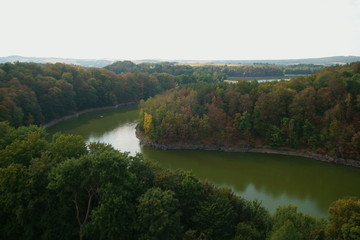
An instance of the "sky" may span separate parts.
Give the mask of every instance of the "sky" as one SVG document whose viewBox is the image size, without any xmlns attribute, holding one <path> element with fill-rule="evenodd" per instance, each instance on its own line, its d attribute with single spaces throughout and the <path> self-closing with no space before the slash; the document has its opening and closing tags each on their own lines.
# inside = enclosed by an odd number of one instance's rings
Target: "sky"
<svg viewBox="0 0 360 240">
<path fill-rule="evenodd" d="M 360 0 L 30 0 L 2 0 L 0 19 L 0 56 L 19 55 L 29 57 L 52 57 L 94 59 L 153 59 L 174 60 L 178 59 L 205 60 L 290 59 L 335 56 L 360 56 Z"/>
</svg>

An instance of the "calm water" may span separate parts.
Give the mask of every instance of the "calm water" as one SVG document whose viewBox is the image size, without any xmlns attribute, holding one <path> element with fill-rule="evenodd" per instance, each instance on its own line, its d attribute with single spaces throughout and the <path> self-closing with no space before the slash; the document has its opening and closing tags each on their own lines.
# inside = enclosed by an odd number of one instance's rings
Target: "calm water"
<svg viewBox="0 0 360 240">
<path fill-rule="evenodd" d="M 278 205 L 296 204 L 300 211 L 316 216 L 326 216 L 328 208 L 332 202 L 339 198 L 347 196 L 360 196 L 360 169 L 330 164 L 299 157 L 250 153 L 229 153 L 210 151 L 186 150 L 169 150 L 165 151 L 157 150 L 147 147 L 141 147 L 135 135 L 135 127 L 137 123 L 138 115 L 137 107 L 132 106 L 114 110 L 85 114 L 78 118 L 61 123 L 48 129 L 51 134 L 57 131 L 82 135 L 89 141 L 98 141 L 112 144 L 116 148 L 122 151 L 127 151 L 133 154 L 140 152 L 144 154 L 145 158 L 157 161 L 162 165 L 169 168 L 190 170 L 201 179 L 207 179 L 219 185 L 230 187 L 237 193 L 248 200 L 260 199 L 264 206 L 273 212 Z"/>
</svg>

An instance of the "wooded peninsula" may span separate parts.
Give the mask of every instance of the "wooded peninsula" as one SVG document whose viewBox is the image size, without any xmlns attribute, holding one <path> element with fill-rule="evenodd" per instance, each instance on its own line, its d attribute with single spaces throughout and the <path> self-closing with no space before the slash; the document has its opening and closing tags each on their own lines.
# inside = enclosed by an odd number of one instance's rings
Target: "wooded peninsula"
<svg viewBox="0 0 360 240">
<path fill-rule="evenodd" d="M 215 149 L 222 147 L 245 149 L 255 147 L 259 147 L 291 149 L 299 149 L 330 156 L 348 159 L 360 160 L 360 64 L 356 63 L 347 66 L 327 68 L 310 76 L 295 78 L 289 81 L 275 81 L 263 83 L 243 80 L 235 84 L 210 84 L 198 83 L 185 86 L 180 86 L 165 93 L 141 102 L 140 106 L 142 111 L 140 121 L 140 129 L 150 141 L 160 146 L 174 148 L 190 146 L 194 148 Z"/>
</svg>

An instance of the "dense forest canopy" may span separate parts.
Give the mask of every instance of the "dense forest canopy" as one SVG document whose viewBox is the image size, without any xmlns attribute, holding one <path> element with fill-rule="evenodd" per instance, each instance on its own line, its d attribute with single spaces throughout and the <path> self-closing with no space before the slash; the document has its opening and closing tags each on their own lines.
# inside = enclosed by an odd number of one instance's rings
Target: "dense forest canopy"
<svg viewBox="0 0 360 240">
<path fill-rule="evenodd" d="M 255 147 L 264 146 L 306 149 L 310 151 L 333 156 L 360 160 L 360 62 L 340 67 L 329 67 L 313 75 L 285 81 L 261 83 L 245 81 L 240 81 L 236 84 L 194 84 L 171 90 L 164 94 L 151 98 L 140 104 L 142 111 L 140 122 L 140 128 L 151 141 L 162 144 L 178 144 Z"/>
<path fill-rule="evenodd" d="M 328 220 L 315 218 L 297 211 L 295 206 L 280 206 L 272 215 L 257 201 L 247 201 L 234 194 L 231 190 L 217 187 L 206 181 L 200 181 L 189 172 L 165 170 L 152 162 L 145 161 L 142 155 L 131 156 L 113 149 L 110 145 L 99 143 L 86 143 L 81 136 L 55 134 L 49 142 L 44 129 L 33 125 L 26 127 L 13 128 L 8 123 L 0 122 L 0 239 L 90 239 L 140 239 L 167 240 L 172 239 L 201 240 L 222 239 L 280 240 L 325 239 L 331 240 L 344 239 L 351 240 L 359 239 L 360 200 L 356 198 L 348 198 L 337 201 L 330 207 Z"/>
<path fill-rule="evenodd" d="M 14 126 L 45 123 L 57 118 L 82 110 L 97 107 L 116 105 L 121 103 L 136 102 L 180 85 L 202 82 L 211 83 L 221 83 L 229 76 L 263 76 L 282 75 L 283 71 L 279 66 L 265 65 L 258 65 L 234 67 L 209 65 L 198 67 L 194 67 L 187 65 L 176 65 L 172 63 L 149 63 L 135 64 L 128 61 L 114 63 L 106 68 L 112 71 L 100 68 L 84 68 L 79 66 L 63 64 L 12 63 L 0 64 L 0 121 L 8 121 Z M 294 71 L 315 71 L 318 67 L 298 65 L 290 68 Z"/>
<path fill-rule="evenodd" d="M 202 82 L 211 83 L 220 83 L 230 76 L 282 76 L 284 72 L 283 67 L 270 65 L 253 65 L 234 67 L 210 65 L 195 67 L 187 65 L 177 65 L 173 63 L 149 63 L 135 64 L 129 61 L 115 63 L 105 68 L 86 68 L 78 66 L 58 63 L 54 64 L 22 63 L 10 63 L 0 64 L 0 121 L 8 121 L 14 126 L 45 123 L 57 118 L 82 110 L 97 107 L 109 106 L 123 103 L 136 102 L 180 85 Z M 318 70 L 322 66 L 308 65 L 299 65 L 288 68 L 292 73 L 314 71 Z"/>
<path fill-rule="evenodd" d="M 45 129 L 31 124 L 40 124 L 79 110 L 150 99 L 141 103 L 142 111 L 140 127 L 148 137 L 157 142 L 225 145 L 232 144 L 249 145 L 266 144 L 276 147 L 306 148 L 323 153 L 359 159 L 360 131 L 360 63 L 325 69 L 311 76 L 298 78 L 288 81 L 261 83 L 254 81 L 240 81 L 236 84 L 226 84 L 222 81 L 230 74 L 219 71 L 229 66 L 178 67 L 170 63 L 161 63 L 161 70 L 137 70 L 118 73 L 106 69 L 88 68 L 63 64 L 8 63 L 0 65 L 0 239 L 185 239 L 189 240 L 240 239 L 269 240 L 302 239 L 360 239 L 360 201 L 357 197 L 338 200 L 329 208 L 329 219 L 319 219 L 298 212 L 296 206 L 280 206 L 272 216 L 258 201 L 247 201 L 234 194 L 231 190 L 217 187 L 208 182 L 202 182 L 188 172 L 164 170 L 153 162 L 145 161 L 142 155 L 130 156 L 114 149 L 109 145 L 98 143 L 86 143 L 81 136 L 56 134 L 49 141 Z M 252 73 L 270 71 L 275 66 L 256 65 L 247 67 Z M 167 93 L 150 98 L 168 89 Z M 129 68 L 138 66 L 127 62 Z"/>
<path fill-rule="evenodd" d="M 109 106 L 122 103 L 135 102 L 149 97 L 168 89 L 175 87 L 174 76 L 164 73 L 132 73 L 116 74 L 108 70 L 99 68 L 90 68 L 86 69 L 82 67 L 73 65 L 58 64 L 15 63 L 14 64 L 6 63 L 0 65 L 0 121 L 8 121 L 14 126 L 18 126 L 32 124 L 41 124 L 77 111 L 96 107 Z"/>
</svg>

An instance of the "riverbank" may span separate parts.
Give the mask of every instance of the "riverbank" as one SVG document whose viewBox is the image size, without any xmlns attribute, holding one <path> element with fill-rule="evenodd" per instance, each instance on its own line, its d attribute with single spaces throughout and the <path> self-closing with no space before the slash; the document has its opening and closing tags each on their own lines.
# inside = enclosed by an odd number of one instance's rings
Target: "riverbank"
<svg viewBox="0 0 360 240">
<path fill-rule="evenodd" d="M 42 127 L 47 128 L 48 128 L 57 124 L 61 122 L 66 121 L 71 119 L 76 118 L 83 114 L 99 111 L 106 110 L 116 109 L 120 107 L 134 105 L 139 103 L 137 102 L 129 102 L 127 103 L 123 103 L 112 106 L 108 106 L 95 108 L 86 109 L 75 113 L 70 115 L 65 116 L 51 121 L 42 125 Z"/>
<path fill-rule="evenodd" d="M 300 151 L 289 151 L 273 149 L 254 147 L 247 147 L 225 146 L 208 145 L 186 144 L 161 144 L 152 142 L 149 138 L 145 136 L 143 132 L 142 132 L 137 125 L 136 130 L 136 136 L 139 140 L 141 145 L 147 146 L 162 150 L 206 150 L 211 151 L 234 152 L 246 152 L 253 153 L 276 154 L 290 156 L 295 156 L 308 158 L 324 162 L 332 163 L 340 165 L 350 166 L 360 168 L 360 161 L 349 159 L 345 159 L 333 157 L 325 155 L 318 154 L 310 152 Z"/>
</svg>

